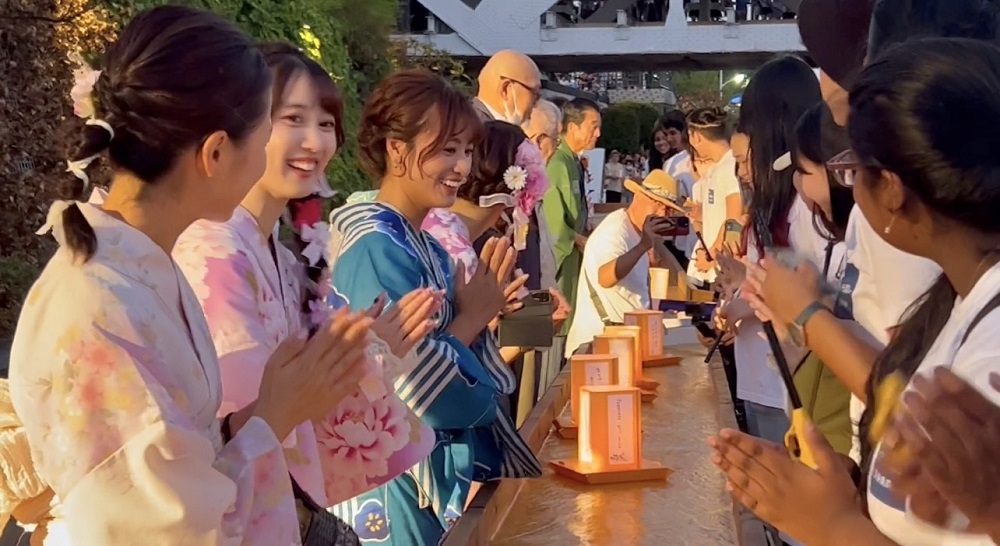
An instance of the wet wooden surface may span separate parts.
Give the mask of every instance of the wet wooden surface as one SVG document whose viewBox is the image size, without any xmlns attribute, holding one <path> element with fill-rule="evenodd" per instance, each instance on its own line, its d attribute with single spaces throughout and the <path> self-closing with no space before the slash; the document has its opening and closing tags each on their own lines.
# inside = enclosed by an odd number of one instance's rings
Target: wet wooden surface
<svg viewBox="0 0 1000 546">
<path fill-rule="evenodd" d="M 681 366 L 646 370 L 648 378 L 661 382 L 658 398 L 651 404 L 643 404 L 643 449 L 645 458 L 658 461 L 674 470 L 666 482 L 643 482 L 598 486 L 587 486 L 556 476 L 546 465 L 545 476 L 536 480 L 525 480 L 504 521 L 491 543 L 498 546 L 552 546 L 556 545 L 631 546 L 708 546 L 737 544 L 732 500 L 725 492 L 722 476 L 710 463 L 705 439 L 723 426 L 733 426 L 728 393 L 724 392 L 724 377 L 720 383 L 723 393 L 716 390 L 712 367 L 703 363 L 704 348 L 687 346 L 670 350 L 684 357 Z M 545 440 L 540 459 L 544 462 L 576 455 L 576 440 L 563 440 L 552 434 Z"/>
</svg>

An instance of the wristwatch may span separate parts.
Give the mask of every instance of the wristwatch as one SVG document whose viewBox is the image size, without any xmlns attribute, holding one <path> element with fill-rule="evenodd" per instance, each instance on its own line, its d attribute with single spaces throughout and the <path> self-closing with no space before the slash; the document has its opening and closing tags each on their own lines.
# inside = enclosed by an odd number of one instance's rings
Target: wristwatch
<svg viewBox="0 0 1000 546">
<path fill-rule="evenodd" d="M 819 311 L 826 309 L 826 306 L 818 301 L 814 301 L 804 309 L 788 328 L 789 336 L 794 345 L 801 348 L 806 346 L 805 335 L 805 327 L 808 321 Z"/>
</svg>

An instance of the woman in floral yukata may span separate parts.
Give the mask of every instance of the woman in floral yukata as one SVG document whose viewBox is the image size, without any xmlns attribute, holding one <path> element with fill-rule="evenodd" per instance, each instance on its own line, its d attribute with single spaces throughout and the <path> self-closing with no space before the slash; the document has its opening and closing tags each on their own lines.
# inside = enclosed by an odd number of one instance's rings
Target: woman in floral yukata
<svg viewBox="0 0 1000 546">
<path fill-rule="evenodd" d="M 225 443 L 218 414 L 222 391 L 215 350 L 197 298 L 170 257 L 176 238 L 198 219 L 226 220 L 263 172 L 270 125 L 271 76 L 261 54 L 244 34 L 215 14 L 172 5 L 139 13 L 106 52 L 101 73 L 84 73 L 78 80 L 76 113 L 88 116 L 81 146 L 68 168 L 77 177 L 59 190 L 67 200 L 54 203 L 43 231 L 51 230 L 60 246 L 29 294 L 18 325 L 11 356 L 10 389 L 14 410 L 23 423 L 38 474 L 58 498 L 45 540 L 46 545 L 109 545 L 113 544 L 286 546 L 300 544 L 295 504 L 279 437 L 286 439 L 299 422 L 322 418 L 364 375 L 370 317 L 341 311 L 308 339 L 300 335 L 276 348 L 265 367 L 258 394 L 224 419 L 234 436 Z M 114 173 L 111 189 L 102 202 L 79 203 L 88 185 L 87 166 L 106 152 Z"/>
<path fill-rule="evenodd" d="M 326 249 L 326 223 L 296 227 L 302 262 L 274 236 L 279 219 L 291 200 L 305 198 L 328 190 L 322 173 L 344 140 L 342 94 L 325 70 L 289 44 L 268 44 L 261 47 L 274 74 L 271 115 L 272 131 L 267 146 L 267 164 L 262 178 L 251 189 L 228 222 L 198 221 L 179 238 L 173 254 L 202 304 L 219 356 L 223 387 L 222 414 L 240 408 L 254 399 L 267 358 L 279 343 L 300 330 L 318 326 L 328 314 L 320 289 L 330 286 L 325 279 L 308 279 L 307 270 L 321 272 Z M 332 506 L 370 490 L 394 478 L 431 454 L 435 435 L 394 393 L 380 371 L 385 359 L 399 360 L 434 327 L 431 316 L 440 304 L 439 294 L 427 288 L 412 291 L 381 315 L 383 298 L 368 311 L 377 318 L 372 326 L 373 374 L 364 380 L 365 388 L 348 394 L 323 420 L 301 423 L 284 443 L 286 460 L 295 481 L 320 507 Z M 389 369 L 406 369 L 396 361 Z"/>
<path fill-rule="evenodd" d="M 376 201 L 348 204 L 331 214 L 331 246 L 333 295 L 345 298 L 355 307 L 364 307 L 384 291 L 394 302 L 418 287 L 447 291 L 434 331 L 417 346 L 418 366 L 395 382 L 396 394 L 436 432 L 437 445 L 429 458 L 392 482 L 337 508 L 337 513 L 351 520 L 363 541 L 404 546 L 435 546 L 466 505 L 471 482 L 507 478 L 538 477 L 541 472 L 539 462 L 518 435 L 510 418 L 497 401 L 515 388 L 514 374 L 487 342 L 487 326 L 506 304 L 505 282 L 513 270 L 515 254 L 510 245 L 488 244 L 475 273 L 466 278 L 462 261 L 455 268 L 443 247 L 420 227 L 431 209 L 451 207 L 470 172 L 473 151 L 484 132 L 469 99 L 440 77 L 419 69 L 393 73 L 377 87 L 366 103 L 359 132 L 360 155 L 365 166 L 380 183 Z M 388 522 L 388 526 L 365 526 L 372 518 Z"/>
</svg>

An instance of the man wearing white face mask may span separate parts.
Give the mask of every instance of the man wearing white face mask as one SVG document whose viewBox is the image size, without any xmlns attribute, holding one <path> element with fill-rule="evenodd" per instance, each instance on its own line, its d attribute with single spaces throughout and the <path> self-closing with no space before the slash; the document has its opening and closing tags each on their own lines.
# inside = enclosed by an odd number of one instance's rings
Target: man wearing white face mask
<svg viewBox="0 0 1000 546">
<path fill-rule="evenodd" d="M 519 126 L 530 117 L 531 112 L 541 93 L 541 74 L 536 64 L 528 56 L 513 50 L 500 50 L 487 61 L 479 75 L 477 97 L 473 99 L 473 106 L 483 121 L 495 120 L 504 121 Z"/>
</svg>

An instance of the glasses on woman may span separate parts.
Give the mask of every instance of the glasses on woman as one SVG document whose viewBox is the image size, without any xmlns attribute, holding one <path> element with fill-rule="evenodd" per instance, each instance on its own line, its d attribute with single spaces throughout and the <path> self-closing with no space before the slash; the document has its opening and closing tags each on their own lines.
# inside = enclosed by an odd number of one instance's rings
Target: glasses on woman
<svg viewBox="0 0 1000 546">
<path fill-rule="evenodd" d="M 840 185 L 849 188 L 854 186 L 856 179 L 858 170 L 863 166 L 856 154 L 853 150 L 849 149 L 836 155 L 826 162 L 826 166 L 829 171 L 833 173 L 836 180 Z"/>
</svg>

